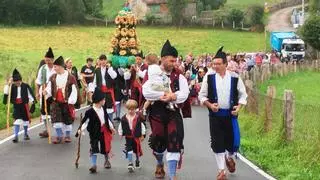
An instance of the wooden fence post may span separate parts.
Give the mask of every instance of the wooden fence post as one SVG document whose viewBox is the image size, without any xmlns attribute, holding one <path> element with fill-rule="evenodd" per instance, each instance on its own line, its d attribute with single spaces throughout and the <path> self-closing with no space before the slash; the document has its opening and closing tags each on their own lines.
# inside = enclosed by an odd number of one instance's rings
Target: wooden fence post
<svg viewBox="0 0 320 180">
<path fill-rule="evenodd" d="M 268 86 L 267 95 L 265 99 L 265 117 L 264 130 L 265 132 L 269 132 L 272 128 L 272 113 L 273 105 L 273 101 L 276 96 L 276 90 L 275 86 Z"/>
<path fill-rule="evenodd" d="M 285 90 L 284 95 L 284 117 L 284 135 L 285 141 L 289 142 L 293 140 L 294 126 L 294 114 L 295 110 L 294 103 L 294 99 L 292 90 Z"/>
<path fill-rule="evenodd" d="M 250 80 L 246 80 L 245 82 L 246 90 L 248 96 L 248 100 L 246 108 L 246 111 L 249 112 L 253 113 L 257 115 L 259 114 L 258 103 L 258 95 L 256 91 L 254 86 L 254 82 Z"/>
</svg>

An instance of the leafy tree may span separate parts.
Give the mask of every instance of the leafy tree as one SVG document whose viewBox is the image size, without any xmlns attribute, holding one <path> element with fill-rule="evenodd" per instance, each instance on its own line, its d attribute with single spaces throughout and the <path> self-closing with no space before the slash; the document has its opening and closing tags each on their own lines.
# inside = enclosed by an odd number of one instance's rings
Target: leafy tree
<svg viewBox="0 0 320 180">
<path fill-rule="evenodd" d="M 244 12 L 238 9 L 231 9 L 228 14 L 228 17 L 227 18 L 230 23 L 236 22 L 235 23 L 236 25 L 241 23 L 242 20 L 243 22 L 244 16 Z"/>
<path fill-rule="evenodd" d="M 253 5 L 248 8 L 248 10 L 247 15 L 249 19 L 249 22 L 252 26 L 257 25 L 261 25 L 263 24 L 264 8 L 263 6 L 259 5 Z"/>
<path fill-rule="evenodd" d="M 168 0 L 168 5 L 170 13 L 172 17 L 172 23 L 177 26 L 179 26 L 181 25 L 183 21 L 183 17 L 184 9 L 185 8 L 187 4 L 187 0 Z"/>
<path fill-rule="evenodd" d="M 318 50 L 320 50 L 320 16 L 317 16 L 315 15 L 308 18 L 308 19 L 300 30 L 300 33 L 305 42 L 306 42 L 314 48 Z"/>
<path fill-rule="evenodd" d="M 320 15 L 320 1 L 318 0 L 310 0 L 309 5 L 311 14 L 316 14 Z"/>
<path fill-rule="evenodd" d="M 226 0 L 200 0 L 206 8 L 206 10 L 218 9 L 223 6 L 224 6 L 224 4 L 228 1 Z"/>
</svg>

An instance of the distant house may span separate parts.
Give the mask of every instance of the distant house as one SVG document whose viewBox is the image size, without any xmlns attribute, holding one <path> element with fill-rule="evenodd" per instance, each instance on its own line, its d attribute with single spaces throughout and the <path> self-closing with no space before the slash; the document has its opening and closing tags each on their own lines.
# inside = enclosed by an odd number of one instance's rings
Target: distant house
<svg viewBox="0 0 320 180">
<path fill-rule="evenodd" d="M 167 0 L 144 0 L 144 1 L 147 5 L 151 14 L 157 15 L 161 17 L 169 15 L 169 9 L 167 4 Z M 187 6 L 184 11 L 185 18 L 186 17 L 191 17 L 196 15 L 196 0 L 189 0 Z"/>
</svg>

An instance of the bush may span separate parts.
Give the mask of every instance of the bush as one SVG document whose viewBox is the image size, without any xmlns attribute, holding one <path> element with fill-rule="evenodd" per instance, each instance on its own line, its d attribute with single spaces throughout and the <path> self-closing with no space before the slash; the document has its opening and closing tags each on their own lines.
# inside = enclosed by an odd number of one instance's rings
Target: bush
<svg viewBox="0 0 320 180">
<path fill-rule="evenodd" d="M 156 18 L 152 13 L 147 13 L 145 17 L 146 21 L 146 24 L 149 25 L 153 24 L 155 22 Z"/>
<path fill-rule="evenodd" d="M 300 33 L 305 42 L 309 44 L 314 48 L 318 50 L 320 50 L 320 16 L 311 16 L 305 23 L 301 29 L 300 28 Z"/>
<path fill-rule="evenodd" d="M 244 12 L 238 9 L 233 9 L 229 11 L 227 17 L 227 19 L 231 25 L 234 21 L 236 25 L 239 25 L 244 18 Z"/>
</svg>

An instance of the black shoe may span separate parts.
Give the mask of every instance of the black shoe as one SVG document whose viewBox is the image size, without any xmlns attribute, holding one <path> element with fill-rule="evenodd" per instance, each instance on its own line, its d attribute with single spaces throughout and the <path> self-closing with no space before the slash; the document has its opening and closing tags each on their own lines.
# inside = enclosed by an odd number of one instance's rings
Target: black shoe
<svg viewBox="0 0 320 180">
<path fill-rule="evenodd" d="M 92 166 L 89 170 L 91 174 L 93 174 L 97 172 L 97 166 Z"/>
<path fill-rule="evenodd" d="M 18 143 L 18 137 L 16 137 L 11 141 L 14 143 Z"/>
<path fill-rule="evenodd" d="M 24 140 L 30 140 L 30 138 L 27 133 L 24 137 Z"/>
<path fill-rule="evenodd" d="M 128 169 L 130 173 L 133 173 L 134 172 L 134 168 L 133 163 L 129 163 L 128 165 Z"/>
<path fill-rule="evenodd" d="M 109 169 L 111 168 L 111 164 L 109 160 L 106 159 L 104 164 L 104 168 Z"/>
<path fill-rule="evenodd" d="M 136 168 L 140 168 L 140 161 L 136 160 L 138 161 L 135 161 L 135 166 Z"/>
</svg>

